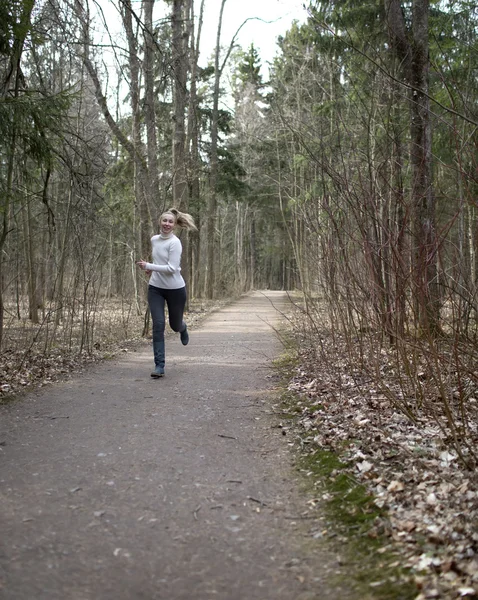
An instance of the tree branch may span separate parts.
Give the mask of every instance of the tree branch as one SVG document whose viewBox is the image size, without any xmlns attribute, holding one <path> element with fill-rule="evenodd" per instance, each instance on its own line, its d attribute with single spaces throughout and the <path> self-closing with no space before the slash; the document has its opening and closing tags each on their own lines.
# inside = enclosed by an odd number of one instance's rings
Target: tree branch
<svg viewBox="0 0 478 600">
<path fill-rule="evenodd" d="M 334 31 L 331 27 L 324 23 L 322 23 L 311 17 L 312 20 L 320 27 L 324 29 L 340 40 L 353 50 L 358 53 L 373 64 L 375 66 L 385 75 L 390 79 L 400 85 L 410 90 L 418 92 L 422 94 L 435 104 L 448 113 L 458 117 L 471 124 L 478 127 L 478 122 L 455 110 L 444 105 L 432 96 L 408 82 L 394 76 L 377 61 L 357 47 L 349 40 L 345 39 Z"/>
</svg>

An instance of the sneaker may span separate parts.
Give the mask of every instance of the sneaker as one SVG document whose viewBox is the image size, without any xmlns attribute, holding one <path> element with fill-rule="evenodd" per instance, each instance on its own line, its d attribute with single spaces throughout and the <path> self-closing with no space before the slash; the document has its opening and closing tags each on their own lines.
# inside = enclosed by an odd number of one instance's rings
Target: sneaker
<svg viewBox="0 0 478 600">
<path fill-rule="evenodd" d="M 180 338 L 183 345 L 187 345 L 189 342 L 189 336 L 188 332 L 187 327 L 181 332 L 180 333 Z"/>
<path fill-rule="evenodd" d="M 155 368 L 153 372 L 151 372 L 151 377 L 154 378 L 158 378 L 163 377 L 165 373 L 164 368 L 165 367 L 159 366 L 155 366 Z"/>
</svg>

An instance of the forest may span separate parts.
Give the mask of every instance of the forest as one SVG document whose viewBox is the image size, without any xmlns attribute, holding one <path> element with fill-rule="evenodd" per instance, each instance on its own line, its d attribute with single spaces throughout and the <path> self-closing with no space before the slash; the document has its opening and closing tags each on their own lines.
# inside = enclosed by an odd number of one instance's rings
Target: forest
<svg viewBox="0 0 478 600">
<path fill-rule="evenodd" d="M 268 82 L 261 75 L 261 58 L 254 45 L 244 48 L 220 35 L 226 0 L 221 1 L 214 52 L 207 67 L 200 66 L 199 55 L 205 0 L 119 0 L 112 2 L 117 22 L 114 29 L 99 4 L 90 0 L 1 0 L 0 15 L 0 398 L 47 376 L 49 368 L 61 370 L 111 344 L 121 345 L 148 329 L 144 277 L 135 267 L 135 261 L 148 256 L 160 213 L 171 205 L 194 216 L 199 232 L 181 234 L 184 272 L 192 308 L 260 289 L 288 290 L 295 305 L 294 338 L 301 366 L 289 383 L 302 397 L 308 432 L 323 418 L 325 396 L 344 417 L 339 399 L 360 403 L 368 418 L 391 421 L 426 439 L 403 442 L 425 464 L 432 453 L 447 468 L 448 494 L 462 489 L 456 514 L 477 515 L 478 363 L 478 7 L 471 0 L 342 0 L 309 2 L 306 22 L 296 22 L 279 39 Z M 478 533 L 468 524 L 455 534 L 464 547 L 452 551 L 464 597 L 478 580 Z M 442 549 L 453 526 L 441 524 L 431 543 Z M 342 450 L 339 438 L 324 440 L 320 443 Z M 439 495 L 424 504 L 438 513 Z M 389 493 L 404 491 L 394 475 Z M 393 444 L 393 436 L 381 422 L 382 434 Z M 366 459 L 360 477 L 371 480 Z M 400 530 L 409 537 L 414 526 Z"/>
</svg>

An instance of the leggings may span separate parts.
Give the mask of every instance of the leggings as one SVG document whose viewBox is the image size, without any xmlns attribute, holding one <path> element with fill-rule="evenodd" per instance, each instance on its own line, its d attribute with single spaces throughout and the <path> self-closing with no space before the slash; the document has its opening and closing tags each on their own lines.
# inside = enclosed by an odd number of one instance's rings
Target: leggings
<svg viewBox="0 0 478 600">
<path fill-rule="evenodd" d="M 165 329 L 165 301 L 168 307 L 169 321 L 171 329 L 176 332 L 184 331 L 186 326 L 183 320 L 183 316 L 186 300 L 186 288 L 170 289 L 159 288 L 149 285 L 148 290 L 148 302 L 152 318 L 153 326 L 153 342 L 163 342 Z"/>
</svg>

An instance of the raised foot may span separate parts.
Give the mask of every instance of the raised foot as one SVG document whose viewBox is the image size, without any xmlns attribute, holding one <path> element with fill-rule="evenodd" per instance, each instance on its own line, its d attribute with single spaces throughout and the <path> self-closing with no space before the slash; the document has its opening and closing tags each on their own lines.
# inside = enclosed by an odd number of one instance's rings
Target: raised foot
<svg viewBox="0 0 478 600">
<path fill-rule="evenodd" d="M 189 336 L 188 332 L 187 327 L 181 332 L 180 333 L 180 338 L 183 345 L 187 345 L 189 342 Z"/>
</svg>

